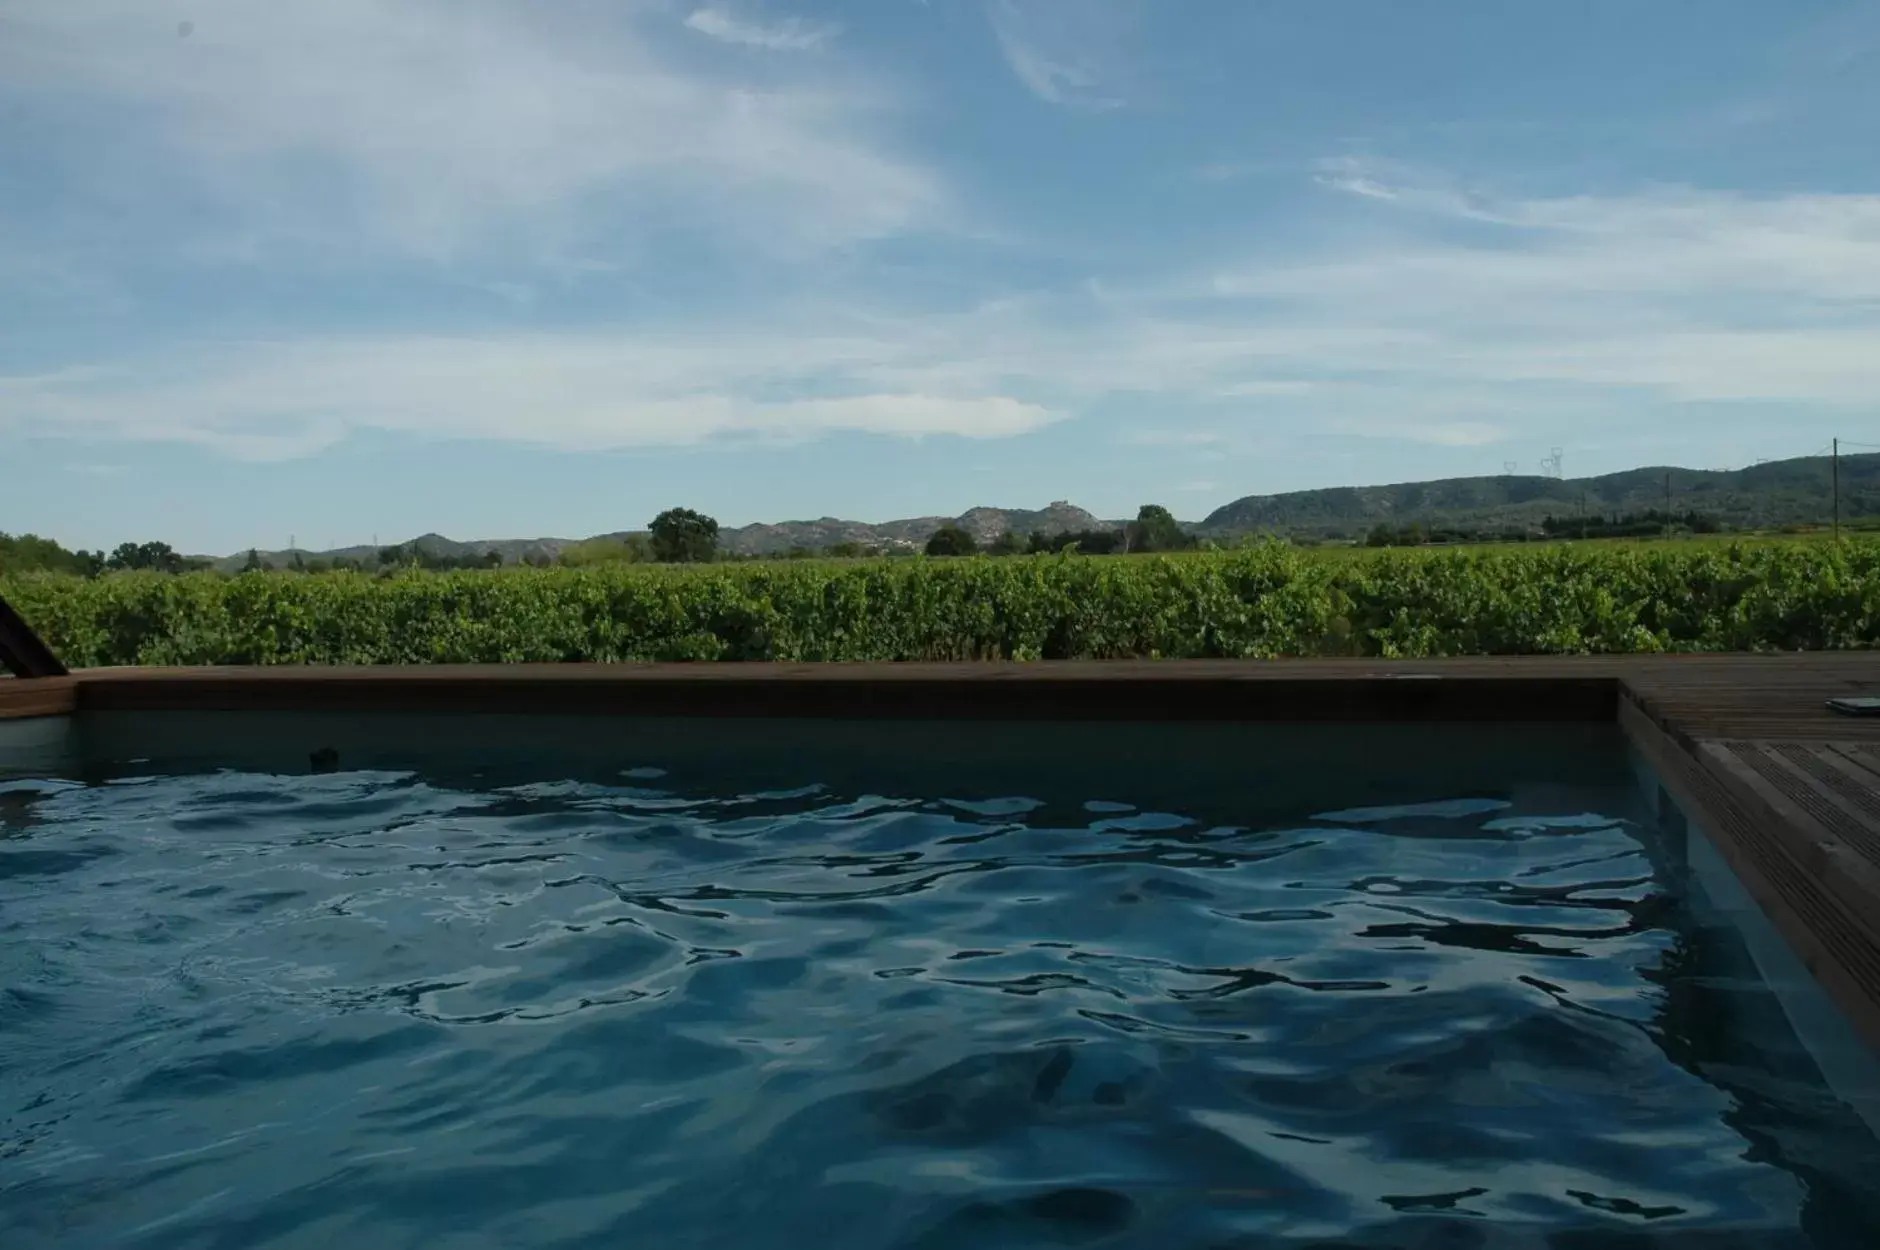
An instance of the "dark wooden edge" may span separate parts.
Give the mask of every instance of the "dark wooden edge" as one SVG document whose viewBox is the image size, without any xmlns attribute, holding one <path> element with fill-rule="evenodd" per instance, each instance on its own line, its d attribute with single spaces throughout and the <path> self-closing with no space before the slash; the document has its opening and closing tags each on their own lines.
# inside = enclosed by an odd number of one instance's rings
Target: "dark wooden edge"
<svg viewBox="0 0 1880 1250">
<path fill-rule="evenodd" d="M 1268 721 L 1611 722 L 1619 697 L 1616 677 L 1586 672 L 1525 673 L 1519 666 L 1427 675 L 1380 671 L 1375 664 L 1296 668 L 1286 663 L 1164 661 L 1141 664 L 1080 663 L 1015 665 L 511 665 L 468 668 L 105 670 L 76 675 L 79 711 L 406 711 L 724 717 Z"/>
<path fill-rule="evenodd" d="M 69 715 L 77 710 L 77 682 L 73 677 L 0 680 L 0 721 L 49 716 Z"/>
<path fill-rule="evenodd" d="M 1808 865 L 1818 856 L 1814 847 L 1800 844 L 1801 834 L 1750 792 L 1729 783 L 1643 711 L 1635 700 L 1627 699 L 1619 704 L 1619 724 L 1680 810 L 1707 836 L 1748 894 L 1871 1049 L 1880 1054 L 1880 950 L 1861 921 Z"/>
<path fill-rule="evenodd" d="M 1698 740 L 1658 708 L 1655 700 L 1640 690 L 1632 682 L 1621 682 L 1619 686 L 1617 714 L 1622 727 L 1626 725 L 1628 713 L 1649 725 L 1687 754 L 1695 754 L 1699 748 Z"/>
<path fill-rule="evenodd" d="M 0 665 L 22 679 L 64 677 L 68 671 L 52 651 L 8 602 L 0 595 Z"/>
</svg>

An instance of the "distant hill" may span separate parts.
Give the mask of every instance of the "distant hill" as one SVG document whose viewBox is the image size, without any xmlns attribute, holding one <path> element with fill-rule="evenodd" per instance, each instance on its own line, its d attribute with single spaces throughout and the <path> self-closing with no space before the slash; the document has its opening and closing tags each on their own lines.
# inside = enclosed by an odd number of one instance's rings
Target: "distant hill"
<svg viewBox="0 0 1880 1250">
<path fill-rule="evenodd" d="M 794 521 L 770 525 L 756 524 L 720 531 L 720 546 L 739 555 L 778 554 L 797 547 L 819 550 L 847 541 L 884 549 L 921 547 L 942 525 L 957 524 L 984 544 L 1009 529 L 1024 536 L 1038 529 L 1050 534 L 1117 527 L 1121 522 L 1106 522 L 1065 501 L 1057 501 L 1040 510 L 1004 509 L 979 506 L 957 517 L 924 517 L 874 524 L 825 518 L 814 521 Z"/>
<path fill-rule="evenodd" d="M 1664 507 L 1665 474 L 1671 474 L 1673 510 L 1712 514 L 1728 528 L 1763 528 L 1827 522 L 1830 514 L 1830 459 L 1819 457 L 1774 461 L 1730 472 L 1651 467 L 1574 480 L 1522 475 L 1469 477 L 1377 486 L 1335 488 L 1240 498 L 1185 529 L 1220 540 L 1262 532 L 1304 537 L 1359 537 L 1380 522 L 1403 524 L 1415 521 L 1464 528 L 1537 528 L 1546 516 L 1572 517 L 1584 506 L 1589 515 L 1643 512 Z M 1120 528 L 1122 521 L 1104 520 L 1063 500 L 1037 510 L 976 507 L 956 517 L 931 516 L 874 523 L 828 518 L 721 529 L 720 547 L 741 556 L 778 555 L 796 548 L 819 550 L 850 541 L 873 550 L 918 549 L 943 524 L 958 524 L 984 544 L 1008 529 L 1022 535 Z M 496 551 L 506 563 L 553 559 L 566 549 L 589 539 L 541 538 L 461 542 L 429 533 L 407 543 L 437 556 L 462 557 Z M 1842 518 L 1880 516 L 1880 453 L 1840 458 Z M 373 564 L 378 550 L 362 546 L 322 552 L 299 551 L 304 560 L 344 558 Z M 261 558 L 275 568 L 290 564 L 295 551 L 261 551 Z M 216 567 L 234 572 L 246 562 L 246 551 L 215 559 Z M 592 538 L 618 539 L 639 531 L 621 531 Z"/>
<path fill-rule="evenodd" d="M 986 543 L 1008 529 L 1025 536 L 1037 529 L 1050 534 L 1119 527 L 1122 521 L 1107 522 L 1067 502 L 1057 501 L 1040 510 L 977 507 L 957 517 L 922 517 L 873 524 L 829 518 L 725 528 L 720 531 L 720 548 L 733 554 L 747 556 L 784 554 L 793 548 L 820 550 L 851 541 L 871 550 L 919 549 L 941 526 L 955 523 Z M 402 543 L 441 557 L 475 556 L 495 550 L 508 565 L 534 558 L 552 560 L 564 550 L 585 541 L 617 540 L 641 531 L 618 531 L 585 539 L 545 538 L 461 542 L 433 533 Z M 357 546 L 325 551 L 261 550 L 258 557 L 271 567 L 288 567 L 297 553 L 305 561 L 347 559 L 370 565 L 377 559 L 378 548 Z M 237 571 L 247 562 L 247 551 L 212 559 L 217 569 Z"/>
<path fill-rule="evenodd" d="M 1827 456 L 1774 461 L 1735 471 L 1709 471 L 1660 466 L 1576 479 L 1513 475 L 1470 477 L 1366 487 L 1345 487 L 1245 497 L 1216 510 L 1192 529 L 1206 536 L 1227 537 L 1260 532 L 1322 537 L 1356 537 L 1380 522 L 1399 524 L 1414 522 L 1490 529 L 1537 526 L 1546 516 L 1572 517 L 1584 506 L 1589 515 L 1636 512 L 1665 507 L 1665 475 L 1670 474 L 1673 511 L 1692 510 L 1717 517 L 1727 528 L 1756 529 L 1829 521 L 1831 509 L 1831 461 Z M 1880 515 L 1880 453 L 1840 459 L 1842 518 Z"/>
<path fill-rule="evenodd" d="M 414 547 L 435 556 L 452 557 L 479 555 L 493 550 L 499 553 L 506 564 L 522 563 L 531 556 L 552 560 L 564 549 L 575 545 L 579 540 L 553 538 L 496 540 L 459 542 L 431 532 L 400 545 Z M 362 545 L 323 551 L 301 549 L 259 550 L 257 555 L 270 567 L 284 568 L 291 564 L 296 553 L 305 561 L 347 559 L 371 566 L 377 559 L 379 548 Z M 243 551 L 232 555 L 212 558 L 216 569 L 232 572 L 240 570 L 247 562 L 248 552 Z"/>
</svg>

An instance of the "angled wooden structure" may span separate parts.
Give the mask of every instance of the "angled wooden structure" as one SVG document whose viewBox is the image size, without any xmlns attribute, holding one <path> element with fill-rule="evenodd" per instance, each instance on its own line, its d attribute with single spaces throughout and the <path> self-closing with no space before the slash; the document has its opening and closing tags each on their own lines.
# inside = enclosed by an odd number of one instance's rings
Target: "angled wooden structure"
<svg viewBox="0 0 1880 1250">
<path fill-rule="evenodd" d="M 21 678 L 63 677 L 68 672 L 51 650 L 4 598 L 0 596 L 0 667 Z"/>
</svg>

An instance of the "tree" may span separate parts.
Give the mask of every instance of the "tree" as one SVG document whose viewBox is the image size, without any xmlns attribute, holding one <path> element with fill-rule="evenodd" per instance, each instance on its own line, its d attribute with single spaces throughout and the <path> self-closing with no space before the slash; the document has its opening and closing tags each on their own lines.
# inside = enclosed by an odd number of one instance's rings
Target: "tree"
<svg viewBox="0 0 1880 1250">
<path fill-rule="evenodd" d="M 851 559 L 864 557 L 867 553 L 861 542 L 853 541 L 844 541 L 831 545 L 827 550 L 827 555 L 833 558 Z"/>
<path fill-rule="evenodd" d="M 188 562 L 167 544 L 160 542 L 148 542 L 140 544 L 125 542 L 116 547 L 106 562 L 106 567 L 116 570 L 143 570 L 174 574 L 184 572 L 189 566 Z"/>
<path fill-rule="evenodd" d="M 0 531 L 0 572 L 16 572 L 47 571 L 74 574 L 87 577 L 96 576 L 105 566 L 103 554 L 81 549 L 70 552 L 53 540 L 28 533 L 15 536 Z"/>
<path fill-rule="evenodd" d="M 988 548 L 989 555 L 1004 556 L 1020 554 L 1026 549 L 1024 541 L 1013 531 L 1007 530 L 994 539 Z"/>
<path fill-rule="evenodd" d="M 972 535 L 957 525 L 944 525 L 931 536 L 925 545 L 925 553 L 930 556 L 948 557 L 971 555 L 977 550 L 977 544 Z"/>
<path fill-rule="evenodd" d="M 716 554 L 719 526 L 715 519 L 686 508 L 672 508 L 661 513 L 650 523 L 649 530 L 654 558 L 660 562 L 709 563 Z"/>
<path fill-rule="evenodd" d="M 247 554 L 246 560 L 241 570 L 243 573 L 265 571 L 266 566 L 261 559 L 256 549 L 251 548 Z"/>
<path fill-rule="evenodd" d="M 1195 538 L 1183 531 L 1171 513 L 1164 506 L 1149 504 L 1141 507 L 1137 519 L 1127 527 L 1126 542 L 1128 550 L 1146 552 L 1189 550 L 1197 544 Z"/>
</svg>

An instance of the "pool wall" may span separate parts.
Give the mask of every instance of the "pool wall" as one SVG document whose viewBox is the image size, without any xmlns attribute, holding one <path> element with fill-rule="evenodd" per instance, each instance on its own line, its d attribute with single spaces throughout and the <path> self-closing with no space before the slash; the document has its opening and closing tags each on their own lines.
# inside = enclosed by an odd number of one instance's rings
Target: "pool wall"
<svg viewBox="0 0 1880 1250">
<path fill-rule="evenodd" d="M 78 768 L 81 762 L 77 721 L 72 716 L 38 716 L 24 719 L 0 719 L 0 777 L 53 774 L 66 775 Z"/>
<path fill-rule="evenodd" d="M 1611 724 L 1467 725 L 1138 722 L 672 718 L 337 712 L 88 712 L 78 719 L 76 759 L 90 772 L 238 770 L 292 775 L 328 769 L 418 771 L 464 783 L 550 776 L 621 785 L 626 771 L 654 766 L 682 786 L 702 776 L 746 792 L 796 788 L 810 778 L 841 792 L 918 793 L 940 775 L 960 795 L 1024 795 L 1040 774 L 1096 761 L 1113 766 L 1139 804 L 1168 810 L 1217 811 L 1244 820 L 1293 817 L 1303 810 L 1454 797 L 1518 787 L 1527 793 L 1609 786 L 1628 776 L 1624 741 Z"/>
</svg>

